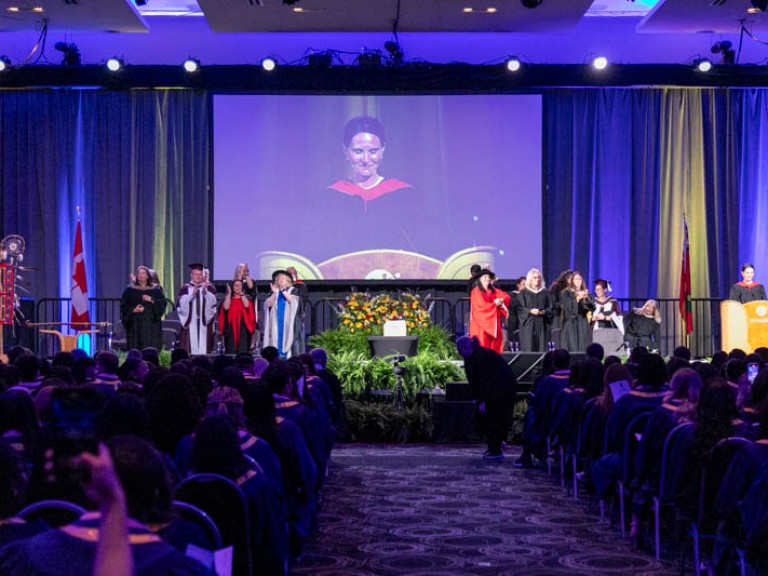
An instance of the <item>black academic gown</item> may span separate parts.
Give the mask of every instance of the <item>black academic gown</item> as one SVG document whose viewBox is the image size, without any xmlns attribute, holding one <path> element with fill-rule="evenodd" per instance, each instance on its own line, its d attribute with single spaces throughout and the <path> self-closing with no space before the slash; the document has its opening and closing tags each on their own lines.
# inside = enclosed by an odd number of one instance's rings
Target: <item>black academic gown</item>
<svg viewBox="0 0 768 576">
<path fill-rule="evenodd" d="M 126 331 L 127 348 L 140 350 L 146 347 L 162 348 L 162 318 L 165 313 L 167 304 L 162 288 L 158 286 L 150 287 L 144 289 L 131 285 L 124 290 L 121 299 L 121 321 Z M 144 312 L 138 313 L 132 312 L 138 304 L 143 304 Z M 152 303 L 142 300 L 144 295 L 152 297 Z"/>
<path fill-rule="evenodd" d="M 625 316 L 625 337 L 630 348 L 638 346 L 643 346 L 652 349 L 660 349 L 661 334 L 660 324 L 656 322 L 654 318 L 646 316 L 641 313 L 632 312 Z"/>
<path fill-rule="evenodd" d="M 587 347 L 592 341 L 591 332 L 587 318 L 587 313 L 594 310 L 594 305 L 589 297 L 578 301 L 573 290 L 568 289 L 562 291 L 560 297 L 560 303 L 563 314 L 563 323 L 560 343 L 562 348 L 572 352 L 581 351 L 585 351 Z"/>
<path fill-rule="evenodd" d="M 550 327 L 553 315 L 553 305 L 550 292 L 546 290 L 535 292 L 525 288 L 516 295 L 519 324 L 520 345 L 522 351 L 546 352 L 550 338 Z M 530 314 L 530 310 L 534 308 L 545 311 L 545 315 L 535 316 Z"/>
<path fill-rule="evenodd" d="M 478 346 L 470 356 L 465 358 L 464 365 L 465 371 L 473 396 L 478 403 L 484 403 L 486 412 L 478 414 L 479 431 L 487 437 L 488 449 L 489 453 L 496 454 L 501 453 L 501 443 L 505 440 L 512 422 L 517 382 L 515 373 L 502 357 L 492 350 Z"/>
<path fill-rule="evenodd" d="M 757 282 L 754 282 L 750 285 L 740 282 L 735 284 L 731 287 L 728 299 L 737 301 L 743 304 L 754 301 L 761 300 L 766 300 L 766 294 L 765 287 L 761 284 Z"/>
</svg>

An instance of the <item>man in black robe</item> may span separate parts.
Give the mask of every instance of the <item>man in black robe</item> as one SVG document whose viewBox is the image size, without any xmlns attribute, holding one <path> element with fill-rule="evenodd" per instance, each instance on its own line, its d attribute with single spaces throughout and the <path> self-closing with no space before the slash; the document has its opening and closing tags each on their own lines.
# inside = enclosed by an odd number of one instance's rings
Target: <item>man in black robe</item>
<svg viewBox="0 0 768 576">
<path fill-rule="evenodd" d="M 465 372 L 474 398 L 477 404 L 477 417 L 478 431 L 486 436 L 488 448 L 484 455 L 484 459 L 500 460 L 504 458 L 502 444 L 506 439 L 512 422 L 517 382 L 515 373 L 499 354 L 494 351 L 480 346 L 477 338 L 464 336 L 457 341 L 457 349 L 464 359 Z"/>
</svg>

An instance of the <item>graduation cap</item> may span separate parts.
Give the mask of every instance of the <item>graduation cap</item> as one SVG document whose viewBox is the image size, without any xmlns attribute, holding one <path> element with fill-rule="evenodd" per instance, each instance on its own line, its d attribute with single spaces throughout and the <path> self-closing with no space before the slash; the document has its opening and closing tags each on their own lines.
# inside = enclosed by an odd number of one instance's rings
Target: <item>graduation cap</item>
<svg viewBox="0 0 768 576">
<path fill-rule="evenodd" d="M 202 271 L 205 269 L 205 265 L 201 263 L 190 263 L 192 264 L 188 264 L 188 267 L 193 270 L 198 270 Z"/>
<path fill-rule="evenodd" d="M 273 272 L 271 278 L 272 276 L 272 281 L 275 282 L 278 276 L 281 274 L 287 276 L 292 282 L 293 278 L 292 276 L 287 270 L 283 269 L 278 269 Z"/>
<path fill-rule="evenodd" d="M 602 279 L 597 279 L 592 283 L 595 285 L 599 285 L 603 287 L 606 291 L 607 292 L 612 292 L 612 288 L 609 281 Z"/>
</svg>

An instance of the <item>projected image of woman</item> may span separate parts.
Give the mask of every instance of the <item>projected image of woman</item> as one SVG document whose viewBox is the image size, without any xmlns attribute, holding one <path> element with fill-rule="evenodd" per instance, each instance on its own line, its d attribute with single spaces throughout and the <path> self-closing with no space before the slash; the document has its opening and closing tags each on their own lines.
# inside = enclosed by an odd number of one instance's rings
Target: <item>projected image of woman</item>
<svg viewBox="0 0 768 576">
<path fill-rule="evenodd" d="M 343 193 L 361 197 L 366 204 L 382 196 L 412 186 L 394 178 L 386 178 L 379 173 L 386 149 L 386 138 L 383 126 L 377 119 L 370 116 L 357 116 L 349 121 L 345 128 L 343 138 L 343 152 L 348 165 L 348 179 L 340 180 L 328 187 Z"/>
</svg>

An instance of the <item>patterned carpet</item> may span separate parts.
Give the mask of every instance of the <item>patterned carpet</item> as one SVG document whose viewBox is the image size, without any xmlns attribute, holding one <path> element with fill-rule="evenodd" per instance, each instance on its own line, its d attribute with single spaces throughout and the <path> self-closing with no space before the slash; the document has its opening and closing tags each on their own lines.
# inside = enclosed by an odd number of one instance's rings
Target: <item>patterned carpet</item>
<svg viewBox="0 0 768 576">
<path fill-rule="evenodd" d="M 321 576 L 406 575 L 523 575 L 527 576 L 588 575 L 666 575 L 677 573 L 645 553 L 632 551 L 629 541 L 621 538 L 616 529 L 600 521 L 597 511 L 589 508 L 586 500 L 574 501 L 540 470 L 520 470 L 511 466 L 517 451 L 510 447 L 503 462 L 482 461 L 483 445 L 384 445 L 350 444 L 334 448 L 332 469 L 326 485 L 318 529 L 301 561 L 294 566 L 291 574 Z"/>
</svg>

